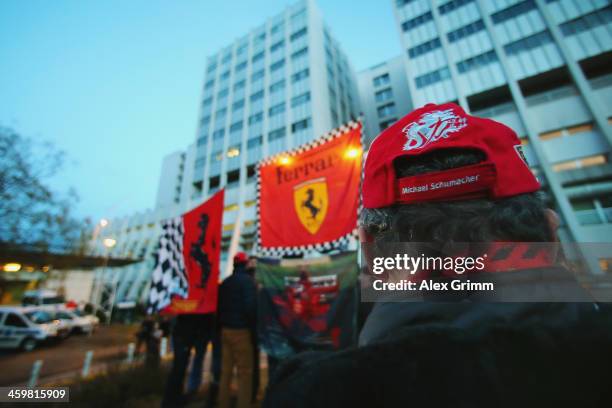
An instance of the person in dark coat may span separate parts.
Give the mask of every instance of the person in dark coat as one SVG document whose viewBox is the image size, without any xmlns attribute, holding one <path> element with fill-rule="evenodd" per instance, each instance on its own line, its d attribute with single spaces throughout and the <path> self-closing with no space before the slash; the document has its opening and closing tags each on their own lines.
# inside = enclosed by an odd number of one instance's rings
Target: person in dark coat
<svg viewBox="0 0 612 408">
<path fill-rule="evenodd" d="M 198 348 L 203 344 L 207 344 L 214 333 L 215 323 L 215 318 L 214 314 L 181 314 L 176 317 L 172 331 L 172 335 L 174 355 L 171 369 L 166 384 L 162 404 L 163 407 L 171 407 L 182 406 L 187 402 L 187 398 L 183 393 L 186 371 L 189 363 L 192 350 Z"/>
<path fill-rule="evenodd" d="M 219 297 L 218 312 L 221 329 L 222 355 L 221 378 L 219 390 L 219 407 L 224 408 L 230 407 L 230 388 L 234 367 L 237 367 L 238 385 L 238 398 L 237 407 L 242 408 L 249 407 L 252 401 L 254 352 L 257 335 L 256 330 L 256 287 L 254 279 L 248 274 L 246 269 L 248 258 L 245 253 L 240 252 L 235 255 L 233 260 L 234 270 L 232 275 L 223 281 L 219 289 Z"/>
<path fill-rule="evenodd" d="M 365 165 L 362 187 L 363 208 L 358 228 L 366 266 L 362 279 L 368 284 L 376 250 L 390 250 L 396 242 L 421 243 L 425 255 L 445 254 L 450 243 L 468 243 L 471 250 L 483 244 L 495 255 L 484 263 L 483 274 L 466 275 L 478 279 L 485 275 L 504 285 L 506 299 L 551 299 L 547 301 L 496 302 L 494 294 L 484 302 L 466 292 L 439 295 L 426 293 L 399 303 L 378 299 L 361 330 L 358 347 L 335 353 L 309 352 L 281 364 L 267 391 L 263 407 L 444 406 L 472 407 L 513 406 L 612 406 L 612 393 L 607 385 L 607 368 L 612 362 L 612 318 L 610 306 L 595 303 L 564 265 L 562 251 L 532 252 L 528 243 L 548 243 L 548 248 L 557 248 L 559 218 L 538 193 L 540 185 L 526 163 L 520 140 L 510 128 L 488 119 L 468 115 L 458 105 L 450 104 L 429 104 L 411 113 L 384 131 L 372 142 Z M 415 271 L 419 279 L 443 282 L 447 277 L 458 278 L 458 270 L 432 267 Z"/>
</svg>

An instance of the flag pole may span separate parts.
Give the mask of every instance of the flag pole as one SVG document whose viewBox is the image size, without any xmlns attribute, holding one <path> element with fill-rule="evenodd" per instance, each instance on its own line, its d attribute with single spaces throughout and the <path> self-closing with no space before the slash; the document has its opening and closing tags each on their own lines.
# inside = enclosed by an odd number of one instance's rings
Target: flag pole
<svg viewBox="0 0 612 408">
<path fill-rule="evenodd" d="M 233 270 L 233 263 L 232 261 L 234 256 L 238 250 L 239 241 L 241 232 L 242 205 L 241 207 L 240 205 L 234 226 L 229 248 L 228 249 L 228 255 L 224 273 L 221 278 L 223 279 L 226 277 L 230 276 Z"/>
</svg>

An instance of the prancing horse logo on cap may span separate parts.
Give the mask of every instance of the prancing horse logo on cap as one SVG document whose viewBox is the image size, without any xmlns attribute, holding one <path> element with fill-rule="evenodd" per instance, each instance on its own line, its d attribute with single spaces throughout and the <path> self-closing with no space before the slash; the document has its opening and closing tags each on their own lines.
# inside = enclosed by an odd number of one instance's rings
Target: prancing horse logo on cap
<svg viewBox="0 0 612 408">
<path fill-rule="evenodd" d="M 434 111 L 423 114 L 418 121 L 410 123 L 401 130 L 407 136 L 407 141 L 402 150 L 410 150 L 422 148 L 442 138 L 447 138 L 450 134 L 458 131 L 467 126 L 466 122 L 466 118 L 460 117 L 454 113 L 452 109 L 448 109 L 443 111 Z"/>
</svg>

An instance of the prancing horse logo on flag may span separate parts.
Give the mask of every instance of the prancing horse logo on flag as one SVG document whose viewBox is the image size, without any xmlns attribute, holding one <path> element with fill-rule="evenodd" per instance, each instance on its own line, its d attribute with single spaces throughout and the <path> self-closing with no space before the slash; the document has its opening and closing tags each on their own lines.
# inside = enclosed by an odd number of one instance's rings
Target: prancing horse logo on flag
<svg viewBox="0 0 612 408">
<path fill-rule="evenodd" d="M 323 222 L 326 216 L 328 207 L 328 193 L 326 180 L 323 176 L 322 178 L 313 179 L 294 186 L 294 204 L 295 210 L 301 223 L 310 234 L 316 234 Z"/>
</svg>

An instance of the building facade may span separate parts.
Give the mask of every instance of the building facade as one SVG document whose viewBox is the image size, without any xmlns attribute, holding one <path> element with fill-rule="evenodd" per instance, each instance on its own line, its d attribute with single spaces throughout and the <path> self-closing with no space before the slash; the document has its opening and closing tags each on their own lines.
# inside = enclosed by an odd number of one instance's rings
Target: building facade
<svg viewBox="0 0 612 408">
<path fill-rule="evenodd" d="M 393 0 L 393 8 L 402 46 L 409 91 L 415 108 L 430 102 L 440 103 L 454 101 L 473 114 L 488 117 L 510 125 L 521 137 L 528 160 L 545 187 L 551 203 L 563 217 L 562 235 L 565 239 L 586 242 L 608 242 L 612 236 L 612 165 L 610 161 L 612 133 L 612 5 L 605 0 Z"/>
<path fill-rule="evenodd" d="M 393 123 L 413 110 L 403 56 L 400 55 L 387 61 L 378 64 L 357 74 L 359 94 L 363 116 L 365 142 L 366 146 L 383 130 Z"/>
<path fill-rule="evenodd" d="M 355 76 L 347 58 L 334 38 L 313 1 L 305 0 L 291 6 L 208 58 L 203 90 L 190 199 L 192 207 L 221 188 L 225 188 L 223 260 L 227 257 L 231 236 L 237 234 L 239 248 L 250 252 L 255 242 L 256 199 L 255 170 L 256 163 L 264 158 L 301 145 L 323 134 L 357 116 L 359 111 Z"/>
</svg>

